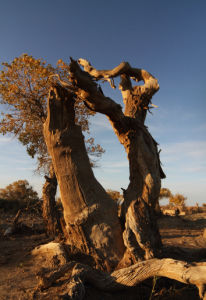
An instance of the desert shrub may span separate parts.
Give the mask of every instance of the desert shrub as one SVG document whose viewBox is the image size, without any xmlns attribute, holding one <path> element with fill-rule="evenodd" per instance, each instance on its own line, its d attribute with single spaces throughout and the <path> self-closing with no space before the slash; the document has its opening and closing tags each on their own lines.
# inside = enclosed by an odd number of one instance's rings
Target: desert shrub
<svg viewBox="0 0 206 300">
<path fill-rule="evenodd" d="M 32 187 L 29 184 L 27 180 L 18 180 L 20 181 L 16 181 L 2 189 L 0 189 L 0 208 L 6 210 L 15 210 L 13 211 L 23 208 L 28 209 L 33 207 L 34 208 L 38 206 L 41 206 L 40 200 L 36 191 L 34 191 Z"/>
<path fill-rule="evenodd" d="M 159 200 L 156 205 L 156 209 L 155 209 L 158 214 L 160 215 L 161 213 L 160 205 L 160 201 L 165 199 L 167 198 L 168 200 L 171 196 L 172 198 L 172 194 L 171 191 L 167 188 L 162 188 L 161 187 L 159 196 L 158 200 Z"/>
<path fill-rule="evenodd" d="M 163 199 L 164 198 L 168 198 L 172 197 L 172 195 L 171 191 L 167 188 L 161 188 L 160 191 L 159 200 Z"/>
<path fill-rule="evenodd" d="M 206 210 L 206 203 L 203 203 L 202 206 L 202 211 L 205 212 Z"/>
<path fill-rule="evenodd" d="M 122 201 L 123 199 L 123 195 L 118 191 L 113 190 L 109 189 L 108 188 L 107 192 L 112 199 L 116 202 L 118 203 Z"/>
<path fill-rule="evenodd" d="M 172 195 L 169 199 L 169 203 L 174 206 L 185 206 L 186 199 L 188 199 L 183 195 L 178 193 L 174 195 Z"/>
</svg>

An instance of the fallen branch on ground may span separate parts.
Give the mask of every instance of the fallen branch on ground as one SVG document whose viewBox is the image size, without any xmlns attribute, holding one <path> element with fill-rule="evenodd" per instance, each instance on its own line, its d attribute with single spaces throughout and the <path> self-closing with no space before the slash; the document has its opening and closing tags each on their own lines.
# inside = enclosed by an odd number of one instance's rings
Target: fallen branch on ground
<svg viewBox="0 0 206 300">
<path fill-rule="evenodd" d="M 44 272 L 39 272 L 39 289 L 46 289 L 51 287 L 54 283 L 68 272 L 70 271 L 70 279 L 67 288 L 68 294 L 71 299 L 78 299 L 80 300 L 84 298 L 85 290 L 84 283 L 89 283 L 96 288 L 103 291 L 113 292 L 130 288 L 136 286 L 143 281 L 154 276 L 161 276 L 176 280 L 183 283 L 188 284 L 196 285 L 199 290 L 200 299 L 206 300 L 206 262 L 198 263 L 189 263 L 168 258 L 163 259 L 154 259 L 143 261 L 126 268 L 115 271 L 110 274 L 94 269 L 86 265 L 72 261 L 61 267 L 48 275 Z"/>
</svg>

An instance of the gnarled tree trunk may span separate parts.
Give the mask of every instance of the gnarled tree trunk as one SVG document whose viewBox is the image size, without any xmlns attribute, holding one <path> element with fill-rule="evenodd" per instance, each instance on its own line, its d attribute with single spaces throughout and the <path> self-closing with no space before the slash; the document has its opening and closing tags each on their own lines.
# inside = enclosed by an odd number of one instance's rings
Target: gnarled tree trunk
<svg viewBox="0 0 206 300">
<path fill-rule="evenodd" d="M 88 265 L 79 264 L 75 262 L 70 262 L 48 276 L 40 275 L 40 285 L 42 289 L 50 287 L 57 280 L 66 273 L 70 271 L 70 279 L 67 293 L 71 299 L 84 299 L 85 291 L 85 282 L 92 284 L 100 290 L 113 292 L 131 287 L 152 276 L 163 276 L 177 280 L 184 283 L 194 284 L 198 287 L 201 300 L 206 298 L 206 290 L 205 263 L 194 263 L 190 264 L 172 259 L 156 259 L 160 254 L 162 245 L 154 211 L 157 206 L 161 183 L 161 178 L 165 177 L 161 167 L 157 144 L 144 124 L 147 112 L 150 108 L 152 95 L 160 88 L 157 81 L 153 76 L 144 70 L 134 69 L 127 63 L 122 63 L 112 70 L 99 71 L 94 68 L 85 60 L 81 59 L 77 62 L 71 59 L 70 70 L 70 84 L 60 81 L 61 86 L 57 84 L 50 88 L 48 103 L 48 115 L 44 127 L 44 136 L 52 161 L 59 185 L 64 212 L 67 242 L 72 248 L 89 257 Z M 124 202 L 121 216 L 124 226 L 123 231 L 118 218 L 116 205 L 103 188 L 95 178 L 91 168 L 80 126 L 75 124 L 75 116 L 74 103 L 77 98 L 93 111 L 105 114 L 108 118 L 120 142 L 124 147 L 128 157 L 130 172 L 130 181 L 128 187 L 124 192 Z M 94 82 L 101 79 L 108 80 L 114 88 L 113 77 L 121 76 L 120 87 L 125 107 L 124 114 L 120 105 L 104 95 L 101 88 Z M 140 81 L 144 80 L 144 85 L 132 87 L 130 78 Z M 109 275 L 94 269 L 90 266 L 109 271 L 115 267 L 118 269 Z M 84 68 L 85 72 L 81 70 L 80 65 Z M 137 260 L 146 260 L 141 262 Z"/>
<path fill-rule="evenodd" d="M 159 255 L 162 245 L 154 211 L 159 196 L 161 181 L 165 176 L 161 168 L 157 144 L 144 125 L 147 111 L 150 107 L 152 95 L 160 88 L 157 81 L 153 76 L 146 71 L 132 68 L 128 63 L 122 63 L 117 67 L 112 70 L 107 70 L 99 71 L 93 68 L 86 60 L 81 59 L 77 62 L 72 60 L 70 66 L 71 81 L 75 90 L 75 94 L 84 101 L 85 105 L 93 111 L 105 114 L 108 118 L 120 142 L 124 146 L 128 156 L 130 172 L 130 182 L 128 188 L 124 192 L 124 207 L 125 229 L 123 235 L 124 243 L 127 249 L 126 255 L 134 262 L 140 259 L 148 259 Z M 113 87 L 113 78 L 120 75 L 121 79 L 119 87 L 122 93 L 125 109 L 124 114 L 120 105 L 104 95 L 99 87 L 94 81 L 100 79 L 109 80 Z M 144 85 L 132 87 L 130 78 L 140 81 L 144 81 Z M 81 70 L 79 64 L 83 66 L 85 71 Z"/>
<path fill-rule="evenodd" d="M 72 247 L 89 256 L 94 260 L 94 264 L 100 268 L 109 270 L 115 267 L 124 254 L 124 247 L 122 239 L 122 233 L 117 214 L 117 208 L 115 204 L 95 178 L 89 161 L 84 142 L 84 138 L 81 131 L 81 127 L 75 124 L 74 97 L 75 95 L 58 85 L 51 88 L 48 103 L 48 114 L 47 119 L 44 125 L 44 133 L 45 139 L 53 164 L 60 190 L 62 203 L 64 208 L 64 218 L 66 223 L 67 237 L 67 241 Z"/>
<path fill-rule="evenodd" d="M 157 81 L 151 74 L 144 70 L 132 68 L 128 63 L 122 63 L 112 70 L 99 71 L 93 68 L 86 60 L 81 59 L 77 62 L 71 59 L 70 70 L 70 76 L 71 85 L 60 81 L 66 89 L 60 86 L 53 87 L 50 91 L 47 120 L 44 127 L 44 133 L 47 146 L 50 153 L 59 184 L 64 210 L 64 217 L 67 225 L 68 241 L 71 245 L 92 256 L 96 260 L 112 264 L 120 259 L 124 251 L 124 258 L 119 266 L 145 259 L 156 257 L 160 254 L 162 245 L 154 211 L 159 195 L 161 184 L 160 180 L 165 176 L 160 165 L 159 155 L 156 143 L 144 125 L 147 111 L 150 107 L 152 95 L 160 88 Z M 80 127 L 75 124 L 74 100 L 77 96 L 87 107 L 93 111 L 105 114 L 108 118 L 120 142 L 124 146 L 128 156 L 130 172 L 130 182 L 128 188 L 124 191 L 123 222 L 125 226 L 123 236 L 118 222 L 115 205 L 110 199 L 103 188 L 95 179 L 89 163 Z M 121 81 L 119 87 L 122 93 L 125 109 L 124 114 L 120 105 L 104 95 L 102 91 L 94 81 L 100 79 L 109 80 L 113 87 L 113 78 L 117 76 L 121 76 Z M 140 81 L 144 81 L 144 85 L 132 87 L 130 78 Z M 81 71 L 80 64 L 84 67 L 85 71 Z M 127 250 L 122 246 L 122 239 Z"/>
</svg>

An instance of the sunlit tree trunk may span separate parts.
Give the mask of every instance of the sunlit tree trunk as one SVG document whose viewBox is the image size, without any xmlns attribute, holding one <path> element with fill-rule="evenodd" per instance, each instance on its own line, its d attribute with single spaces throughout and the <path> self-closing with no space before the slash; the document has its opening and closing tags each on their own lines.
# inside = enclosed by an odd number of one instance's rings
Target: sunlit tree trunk
<svg viewBox="0 0 206 300">
<path fill-rule="evenodd" d="M 152 258 L 160 254 L 162 245 L 154 211 L 156 205 L 158 201 L 161 183 L 161 178 L 165 177 L 161 167 L 157 145 L 148 130 L 144 125 L 147 112 L 150 108 L 152 95 L 160 88 L 157 81 L 151 74 L 144 70 L 131 68 L 128 63 L 123 63 L 111 70 L 105 70 L 99 71 L 92 67 L 86 60 L 81 59 L 77 62 L 72 60 L 70 66 L 71 80 L 75 88 L 75 94 L 84 101 L 85 105 L 92 110 L 106 115 L 108 118 L 120 142 L 124 147 L 128 157 L 130 174 L 130 182 L 128 187 L 124 192 L 124 202 L 123 213 L 125 220 L 125 229 L 123 235 L 124 244 L 127 250 L 125 253 L 125 260 L 129 259 L 133 261 Z M 98 79 L 109 80 L 113 87 L 114 84 L 112 79 L 119 75 L 121 79 L 119 87 L 122 93 L 125 109 L 123 114 L 121 106 L 108 97 L 104 96 L 98 85 L 91 79 L 100 80 Z M 144 85 L 132 87 L 130 78 L 140 81 L 144 81 Z M 81 70 L 79 64 L 84 67 L 85 72 Z"/>
<path fill-rule="evenodd" d="M 66 223 L 67 237 L 67 243 L 74 249 L 88 256 L 92 263 L 102 269 L 110 270 L 115 267 L 122 257 L 124 252 L 124 247 L 122 239 L 122 233 L 117 214 L 117 207 L 114 202 L 95 178 L 90 164 L 80 126 L 75 124 L 74 95 L 63 88 L 59 86 L 51 87 L 48 103 L 48 114 L 47 119 L 44 125 L 44 134 L 46 143 L 51 157 L 58 182 L 61 195 L 61 199 L 64 209 L 64 218 Z"/>
<path fill-rule="evenodd" d="M 71 299 L 84 299 L 85 293 L 85 283 L 93 285 L 99 290 L 114 293 L 119 290 L 127 289 L 153 276 L 163 276 L 177 280 L 184 283 L 197 285 L 201 299 L 206 299 L 206 290 L 205 263 L 188 263 L 171 259 L 162 259 L 154 258 L 161 254 L 162 245 L 154 211 L 157 205 L 160 191 L 161 181 L 165 176 L 161 166 L 157 144 L 144 124 L 147 112 L 150 108 L 152 95 L 159 89 L 157 81 L 152 75 L 143 70 L 131 68 L 128 63 L 123 63 L 112 70 L 97 71 L 87 61 L 80 59 L 78 62 L 71 60 L 70 69 L 70 84 L 63 83 L 64 87 L 57 84 L 50 89 L 48 104 L 48 115 L 44 127 L 44 136 L 52 161 L 60 190 L 66 225 L 67 242 L 72 250 L 78 251 L 87 257 L 86 265 L 72 261 L 47 275 L 41 273 L 39 287 L 45 289 L 70 271 L 70 278 L 67 288 L 67 293 Z M 130 181 L 128 187 L 124 192 L 124 201 L 121 216 L 124 221 L 124 228 L 122 229 L 119 222 L 116 205 L 94 177 L 86 150 L 82 133 L 80 126 L 75 124 L 75 115 L 74 104 L 77 98 L 93 111 L 105 114 L 108 118 L 120 142 L 124 147 L 128 156 L 130 172 Z M 125 105 L 124 114 L 120 105 L 104 95 L 95 80 L 104 79 L 109 81 L 113 87 L 113 79 L 116 75 L 121 77 L 120 87 Z M 130 78 L 134 78 L 138 81 L 144 80 L 143 86 L 131 87 Z M 95 270 L 90 266 L 109 271 L 116 267 L 118 269 L 110 274 Z M 83 66 L 85 71 L 80 68 L 79 64 Z"/>
<path fill-rule="evenodd" d="M 48 103 L 48 116 L 44 128 L 45 139 L 54 167 L 60 189 L 62 202 L 64 207 L 64 214 L 68 235 L 68 243 L 83 252 L 92 256 L 96 263 L 101 260 L 100 265 L 105 263 L 113 265 L 119 260 L 124 252 L 124 257 L 118 266 L 123 266 L 129 263 L 160 256 L 162 245 L 154 211 L 158 200 L 162 178 L 165 176 L 161 168 L 157 144 L 144 124 L 147 112 L 150 108 L 152 95 L 160 88 L 157 81 L 151 74 L 144 70 L 131 68 L 128 63 L 122 63 L 112 70 L 100 71 L 96 70 L 85 60 L 80 59 L 78 63 L 72 60 L 70 66 L 71 84 L 61 83 L 67 88 L 57 85 L 51 88 Z M 124 192 L 124 201 L 122 215 L 124 226 L 123 235 L 117 219 L 116 207 L 102 187 L 94 177 L 85 148 L 84 140 L 80 127 L 75 124 L 74 102 L 76 98 L 84 102 L 87 107 L 93 111 L 105 114 L 108 118 L 120 142 L 124 147 L 129 160 L 130 180 L 129 186 Z M 93 79 L 108 79 L 113 86 L 113 79 L 119 75 L 121 79 L 119 87 L 122 93 L 125 109 L 124 114 L 120 105 L 104 95 L 102 91 Z M 130 77 L 135 78 L 136 81 L 144 81 L 144 85 L 132 87 Z M 80 64 L 84 67 L 85 71 L 81 71 Z M 123 241 L 126 248 L 122 247 Z"/>
</svg>

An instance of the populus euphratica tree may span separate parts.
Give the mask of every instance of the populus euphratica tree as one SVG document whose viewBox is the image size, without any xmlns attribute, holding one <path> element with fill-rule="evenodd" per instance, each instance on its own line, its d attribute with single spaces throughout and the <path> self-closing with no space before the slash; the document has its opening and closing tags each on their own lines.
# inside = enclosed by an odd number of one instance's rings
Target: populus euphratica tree
<svg viewBox="0 0 206 300">
<path fill-rule="evenodd" d="M 41 288 L 46 288 L 63 275 L 72 270 L 67 286 L 67 292 L 71 299 L 84 299 L 85 291 L 84 283 L 89 283 L 100 290 L 113 292 L 131 287 L 152 276 L 165 276 L 189 284 L 195 284 L 199 289 L 199 294 L 202 299 L 206 299 L 206 267 L 204 263 L 189 263 L 166 258 L 158 259 L 161 255 L 162 244 L 154 213 L 155 208 L 160 192 L 161 180 L 165 175 L 161 167 L 157 144 L 144 124 L 147 113 L 151 106 L 151 98 L 159 88 L 158 82 L 151 74 L 144 70 L 130 67 L 129 63 L 124 62 L 112 70 L 96 70 L 88 61 L 81 59 L 75 62 L 72 58 L 68 70 L 68 81 L 64 82 L 59 78 L 60 84 L 56 83 L 51 86 L 48 98 L 48 112 L 46 121 L 44 125 L 44 136 L 53 164 L 60 190 L 66 225 L 66 240 L 71 252 L 82 254 L 87 264 L 72 261 L 61 267 L 49 276 L 41 276 L 40 284 Z M 85 146 L 84 139 L 81 128 L 75 121 L 75 101 L 82 101 L 87 108 L 94 112 L 105 114 L 112 126 L 117 137 L 126 150 L 129 162 L 130 180 L 128 187 L 123 191 L 124 203 L 122 208 L 121 221 L 118 219 L 117 206 L 94 176 Z M 121 106 L 105 95 L 96 81 L 101 80 L 107 80 L 114 88 L 114 79 L 120 75 L 120 82 L 119 87 L 121 91 L 125 108 L 123 113 Z M 131 80 L 143 81 L 143 85 L 132 86 Z M 110 272 L 116 268 L 111 274 L 105 273 L 95 269 L 90 266 Z"/>
<path fill-rule="evenodd" d="M 144 70 L 132 68 L 129 64 L 124 62 L 112 70 L 99 71 L 94 68 L 84 58 L 77 61 L 71 60 L 68 79 L 67 83 L 60 80 L 61 85 L 56 84 L 51 87 L 49 95 L 47 120 L 44 125 L 44 136 L 54 167 L 60 189 L 68 237 L 68 243 L 77 248 L 82 252 L 92 256 L 96 263 L 104 268 L 113 267 L 121 261 L 122 265 L 140 260 L 149 259 L 159 255 L 162 247 L 161 240 L 154 211 L 160 193 L 161 179 L 165 177 L 161 167 L 157 144 L 144 124 L 147 112 L 152 107 L 151 98 L 159 88 L 158 82 L 151 74 Z M 121 215 L 124 226 L 122 230 L 117 214 L 117 207 L 94 176 L 88 158 L 80 126 L 75 123 L 75 101 L 82 101 L 87 108 L 94 112 L 98 112 L 106 115 L 120 142 L 125 148 L 129 160 L 130 180 L 129 186 L 124 192 L 123 212 Z M 108 80 L 113 88 L 116 76 L 120 76 L 119 88 L 122 93 L 125 109 L 123 113 L 121 106 L 103 94 L 102 90 L 96 81 L 101 80 Z M 138 82 L 143 80 L 143 85 L 132 86 L 131 78 Z"/>
<path fill-rule="evenodd" d="M 56 83 L 51 85 L 48 98 L 47 112 L 47 118 L 44 124 L 44 135 L 48 150 L 50 154 L 60 189 L 66 225 L 66 241 L 69 246 L 70 252 L 78 253 L 79 258 L 84 258 L 86 265 L 79 262 L 71 261 L 46 277 L 40 275 L 40 288 L 47 288 L 70 270 L 70 278 L 67 285 L 67 293 L 71 299 L 84 299 L 85 291 L 85 283 L 89 283 L 100 290 L 113 292 L 124 289 L 131 287 L 152 276 L 165 276 L 189 284 L 195 284 L 199 289 L 199 294 L 202 299 L 206 299 L 206 267 L 204 263 L 189 263 L 167 258 L 160 259 L 156 258 L 161 256 L 162 244 L 154 213 L 155 208 L 160 192 L 161 180 L 165 175 L 161 167 L 157 144 L 144 124 L 147 112 L 152 104 L 150 99 L 159 88 L 158 82 L 151 74 L 144 70 L 135 68 L 124 62 L 112 70 L 97 71 L 88 61 L 81 59 L 77 61 L 71 60 L 68 70 L 67 82 L 62 81 L 57 73 L 60 84 Z M 127 189 L 123 191 L 124 202 L 121 215 L 121 226 L 118 217 L 116 204 L 96 179 L 92 171 L 85 145 L 81 128 L 75 120 L 75 101 L 80 101 L 93 112 L 101 113 L 106 115 L 120 142 L 125 148 L 129 161 L 130 181 Z M 120 82 L 119 87 L 122 93 L 125 108 L 124 112 L 119 104 L 103 94 L 102 90 L 96 81 L 101 80 L 107 80 L 114 88 L 114 79 L 120 75 Z M 138 81 L 143 81 L 143 85 L 132 86 L 131 79 Z M 110 274 L 91 268 L 95 268 L 110 271 L 117 269 Z"/>
<path fill-rule="evenodd" d="M 1 188 L 0 191 L 0 198 L 5 200 L 8 201 L 18 201 L 21 203 L 25 203 L 29 204 L 30 202 L 34 202 L 39 200 L 39 198 L 37 192 L 32 188 L 34 187 L 30 186 L 28 181 L 26 180 L 19 180 L 10 184 L 4 188 Z"/>
</svg>

